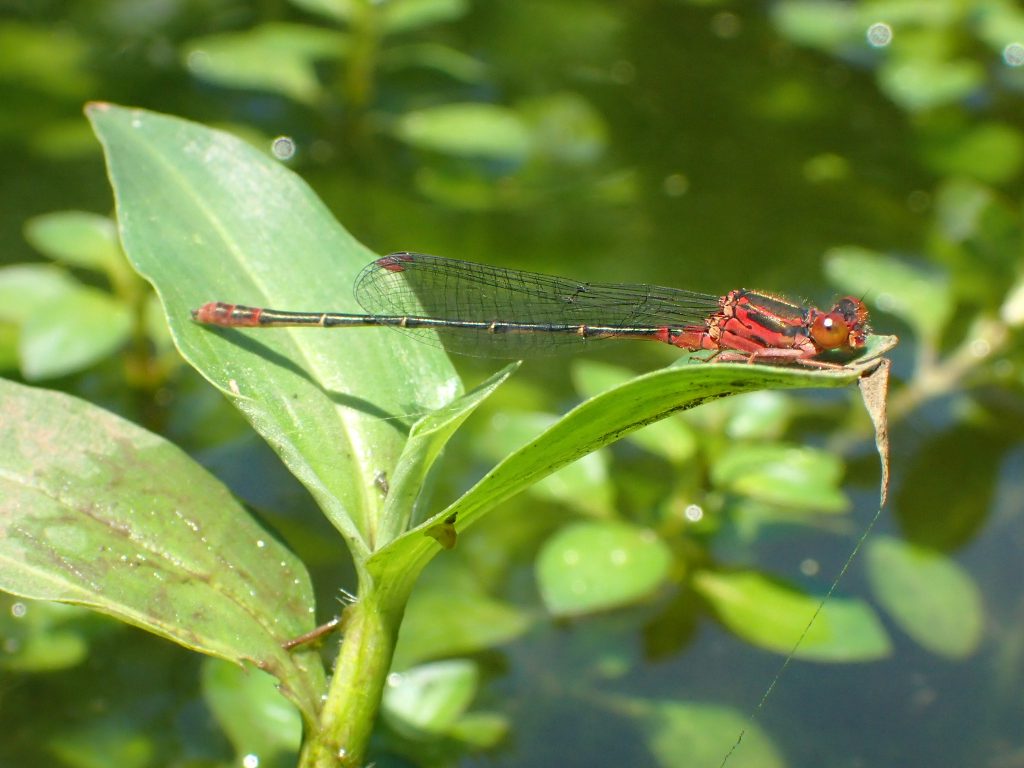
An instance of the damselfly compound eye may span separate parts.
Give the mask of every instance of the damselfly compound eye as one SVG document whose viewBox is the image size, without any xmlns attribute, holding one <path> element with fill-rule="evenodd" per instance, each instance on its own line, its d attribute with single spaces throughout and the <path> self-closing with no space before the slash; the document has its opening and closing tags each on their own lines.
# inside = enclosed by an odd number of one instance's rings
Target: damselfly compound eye
<svg viewBox="0 0 1024 768">
<path fill-rule="evenodd" d="M 850 330 L 842 314 L 835 312 L 818 315 L 811 326 L 810 333 L 813 341 L 821 350 L 831 350 L 845 345 L 850 334 Z"/>
</svg>

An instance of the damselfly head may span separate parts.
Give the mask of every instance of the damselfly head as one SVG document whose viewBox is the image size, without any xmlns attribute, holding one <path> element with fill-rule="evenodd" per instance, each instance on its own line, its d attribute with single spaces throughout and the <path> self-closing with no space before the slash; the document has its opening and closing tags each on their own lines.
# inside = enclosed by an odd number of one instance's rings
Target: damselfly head
<svg viewBox="0 0 1024 768">
<path fill-rule="evenodd" d="M 864 347 L 869 330 L 868 321 L 868 311 L 865 305 L 855 297 L 848 296 L 839 300 L 830 312 L 817 314 L 813 319 L 810 326 L 810 335 L 815 345 L 822 351 L 841 349 L 855 350 Z"/>
</svg>

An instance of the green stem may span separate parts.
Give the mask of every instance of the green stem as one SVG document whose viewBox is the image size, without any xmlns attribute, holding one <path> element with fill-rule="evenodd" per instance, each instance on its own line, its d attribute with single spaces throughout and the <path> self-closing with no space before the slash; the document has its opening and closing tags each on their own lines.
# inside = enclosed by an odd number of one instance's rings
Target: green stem
<svg viewBox="0 0 1024 768">
<path fill-rule="evenodd" d="M 369 586 L 356 602 L 347 609 L 343 618 L 344 635 L 329 690 L 320 719 L 318 732 L 310 736 L 305 744 L 299 765 L 303 768 L 361 768 L 365 765 L 368 747 L 389 671 L 399 627 L 413 579 L 397 587 L 379 589 L 368 579 L 363 582 Z"/>
<path fill-rule="evenodd" d="M 365 0 L 356 4 L 350 23 L 352 39 L 344 86 L 347 104 L 350 108 L 360 112 L 366 109 L 372 97 L 374 85 L 374 78 L 380 41 L 380 11 L 374 3 Z"/>
</svg>

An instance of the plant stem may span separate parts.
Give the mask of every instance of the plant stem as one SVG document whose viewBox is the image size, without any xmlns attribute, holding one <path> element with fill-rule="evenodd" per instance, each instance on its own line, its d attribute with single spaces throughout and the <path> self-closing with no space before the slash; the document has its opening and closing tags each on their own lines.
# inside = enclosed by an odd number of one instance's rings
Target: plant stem
<svg viewBox="0 0 1024 768">
<path fill-rule="evenodd" d="M 399 627 L 412 581 L 398 588 L 379 589 L 368 579 L 363 581 L 370 586 L 357 602 L 346 609 L 344 617 L 344 635 L 325 704 L 321 713 L 318 732 L 308 737 L 299 764 L 302 768 L 359 768 L 365 765 L 367 750 L 389 670 Z"/>
</svg>

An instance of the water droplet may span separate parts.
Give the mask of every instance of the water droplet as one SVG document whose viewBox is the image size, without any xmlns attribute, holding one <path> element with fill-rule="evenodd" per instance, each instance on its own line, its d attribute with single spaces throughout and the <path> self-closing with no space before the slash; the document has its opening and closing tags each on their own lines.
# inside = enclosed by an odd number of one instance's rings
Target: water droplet
<svg viewBox="0 0 1024 768">
<path fill-rule="evenodd" d="M 807 558 L 800 563 L 800 572 L 806 576 L 814 576 L 818 574 L 820 570 L 820 565 L 817 560 L 811 558 Z"/>
<path fill-rule="evenodd" d="M 688 521 L 694 523 L 701 521 L 704 516 L 704 511 L 701 506 L 694 504 L 688 504 L 684 510 L 684 518 Z"/>
<path fill-rule="evenodd" d="M 886 47 L 892 42 L 893 36 L 892 28 L 887 24 L 883 22 L 878 22 L 870 26 L 867 31 L 866 35 L 869 45 L 876 48 Z"/>
<path fill-rule="evenodd" d="M 272 152 L 276 158 L 283 161 L 292 159 L 296 152 L 296 145 L 293 139 L 287 136 L 279 136 L 272 141 Z"/>
<path fill-rule="evenodd" d="M 21 602 L 16 602 L 11 605 L 10 611 L 12 616 L 17 619 L 23 618 L 27 613 L 27 605 Z"/>
<path fill-rule="evenodd" d="M 1019 67 L 1024 66 L 1024 44 L 1017 42 L 1012 42 L 1005 47 L 1003 51 L 1003 60 L 1008 66 L 1015 67 Z"/>
</svg>

